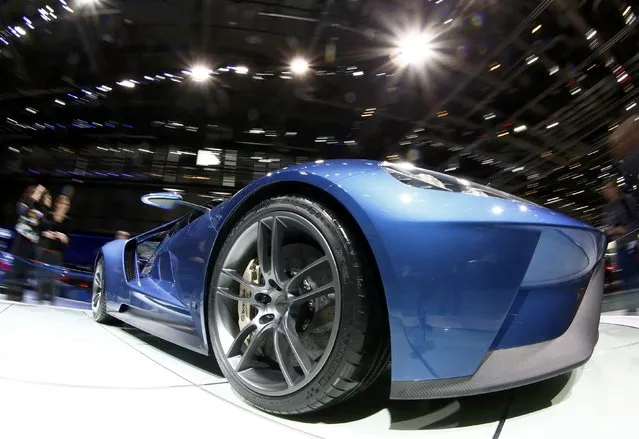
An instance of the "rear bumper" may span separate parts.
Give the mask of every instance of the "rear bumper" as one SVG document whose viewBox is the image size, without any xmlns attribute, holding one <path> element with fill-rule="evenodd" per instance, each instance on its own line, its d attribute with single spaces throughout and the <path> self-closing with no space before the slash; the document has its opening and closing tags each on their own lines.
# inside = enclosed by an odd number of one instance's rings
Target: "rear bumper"
<svg viewBox="0 0 639 439">
<path fill-rule="evenodd" d="M 603 294 L 604 266 L 602 261 L 596 268 L 585 292 L 578 310 L 571 324 L 563 335 L 550 341 L 512 348 L 491 351 L 484 358 L 480 367 L 472 376 L 460 378 L 418 381 L 394 381 L 391 386 L 391 399 L 430 399 L 459 397 L 508 389 L 525 385 L 557 376 L 572 370 L 588 361 L 593 352 L 598 339 L 598 330 Z"/>
</svg>

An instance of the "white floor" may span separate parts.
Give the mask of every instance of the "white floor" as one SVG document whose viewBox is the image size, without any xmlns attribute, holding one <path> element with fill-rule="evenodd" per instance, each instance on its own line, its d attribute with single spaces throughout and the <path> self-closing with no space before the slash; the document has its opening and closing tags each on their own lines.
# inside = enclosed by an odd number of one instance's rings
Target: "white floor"
<svg viewBox="0 0 639 439">
<path fill-rule="evenodd" d="M 385 387 L 381 384 L 365 397 L 321 415 L 298 420 L 276 418 L 251 409 L 236 397 L 218 371 L 214 361 L 174 346 L 125 326 L 104 326 L 93 323 L 86 311 L 0 302 L 0 437 L 13 438 L 55 437 L 74 438 L 131 437 L 172 438 L 196 434 L 202 437 L 215 437 L 255 435 L 280 439 L 298 437 L 335 438 L 348 437 L 447 438 L 490 439 L 496 437 L 511 439 L 527 438 L 606 437 L 625 438 L 636 437 L 636 393 L 639 383 L 639 317 L 616 315 L 602 317 L 600 341 L 591 362 L 573 374 L 512 391 L 456 400 L 414 402 L 388 401 Z"/>
</svg>

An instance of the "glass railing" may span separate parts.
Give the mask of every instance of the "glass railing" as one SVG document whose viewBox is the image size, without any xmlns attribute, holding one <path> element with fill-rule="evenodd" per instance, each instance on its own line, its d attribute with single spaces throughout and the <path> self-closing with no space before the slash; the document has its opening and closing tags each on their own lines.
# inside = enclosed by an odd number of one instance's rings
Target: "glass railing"
<svg viewBox="0 0 639 439">
<path fill-rule="evenodd" d="M 5 251 L 0 251 L 0 298 L 4 299 L 31 302 L 45 300 L 50 301 L 64 300 L 86 303 L 90 303 L 93 274 L 89 271 L 75 269 L 70 267 L 50 265 L 33 259 L 21 258 Z"/>
</svg>

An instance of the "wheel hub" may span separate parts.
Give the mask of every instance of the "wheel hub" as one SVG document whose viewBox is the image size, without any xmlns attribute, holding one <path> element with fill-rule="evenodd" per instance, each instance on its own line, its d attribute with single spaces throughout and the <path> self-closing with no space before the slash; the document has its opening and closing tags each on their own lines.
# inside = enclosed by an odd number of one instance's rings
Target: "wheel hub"
<svg viewBox="0 0 639 439">
<path fill-rule="evenodd" d="M 263 305 L 263 309 L 261 313 L 262 317 L 267 316 L 272 316 L 272 318 L 265 320 L 262 325 L 274 320 L 278 322 L 289 312 L 290 305 L 286 294 L 275 289 L 271 289 L 264 293 L 257 293 L 255 296 L 256 301 L 262 305 Z"/>
<path fill-rule="evenodd" d="M 278 294 L 273 294 L 274 300 L 273 300 L 275 311 L 281 315 L 284 315 L 289 309 L 289 303 L 286 294 L 279 292 L 274 292 Z"/>
</svg>

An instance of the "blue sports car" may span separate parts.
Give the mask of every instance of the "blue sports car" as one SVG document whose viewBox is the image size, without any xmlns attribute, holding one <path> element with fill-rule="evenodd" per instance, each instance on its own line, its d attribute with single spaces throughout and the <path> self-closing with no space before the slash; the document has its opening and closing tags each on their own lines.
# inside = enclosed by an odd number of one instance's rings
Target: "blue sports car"
<svg viewBox="0 0 639 439">
<path fill-rule="evenodd" d="M 95 265 L 92 304 L 94 320 L 105 323 L 113 317 L 174 343 L 215 358 L 228 381 L 242 398 L 259 409 L 278 414 L 302 414 L 340 403 L 365 389 L 391 367 L 391 399 L 424 399 L 457 397 L 521 386 L 570 371 L 589 360 L 597 340 L 604 276 L 603 261 L 606 239 L 599 230 L 571 218 L 497 190 L 451 176 L 408 165 L 359 160 L 334 160 L 291 166 L 259 178 L 228 199 L 201 205 L 191 204 L 174 192 L 144 195 L 142 202 L 164 209 L 188 206 L 188 215 L 131 239 L 110 242 L 102 248 Z"/>
</svg>

